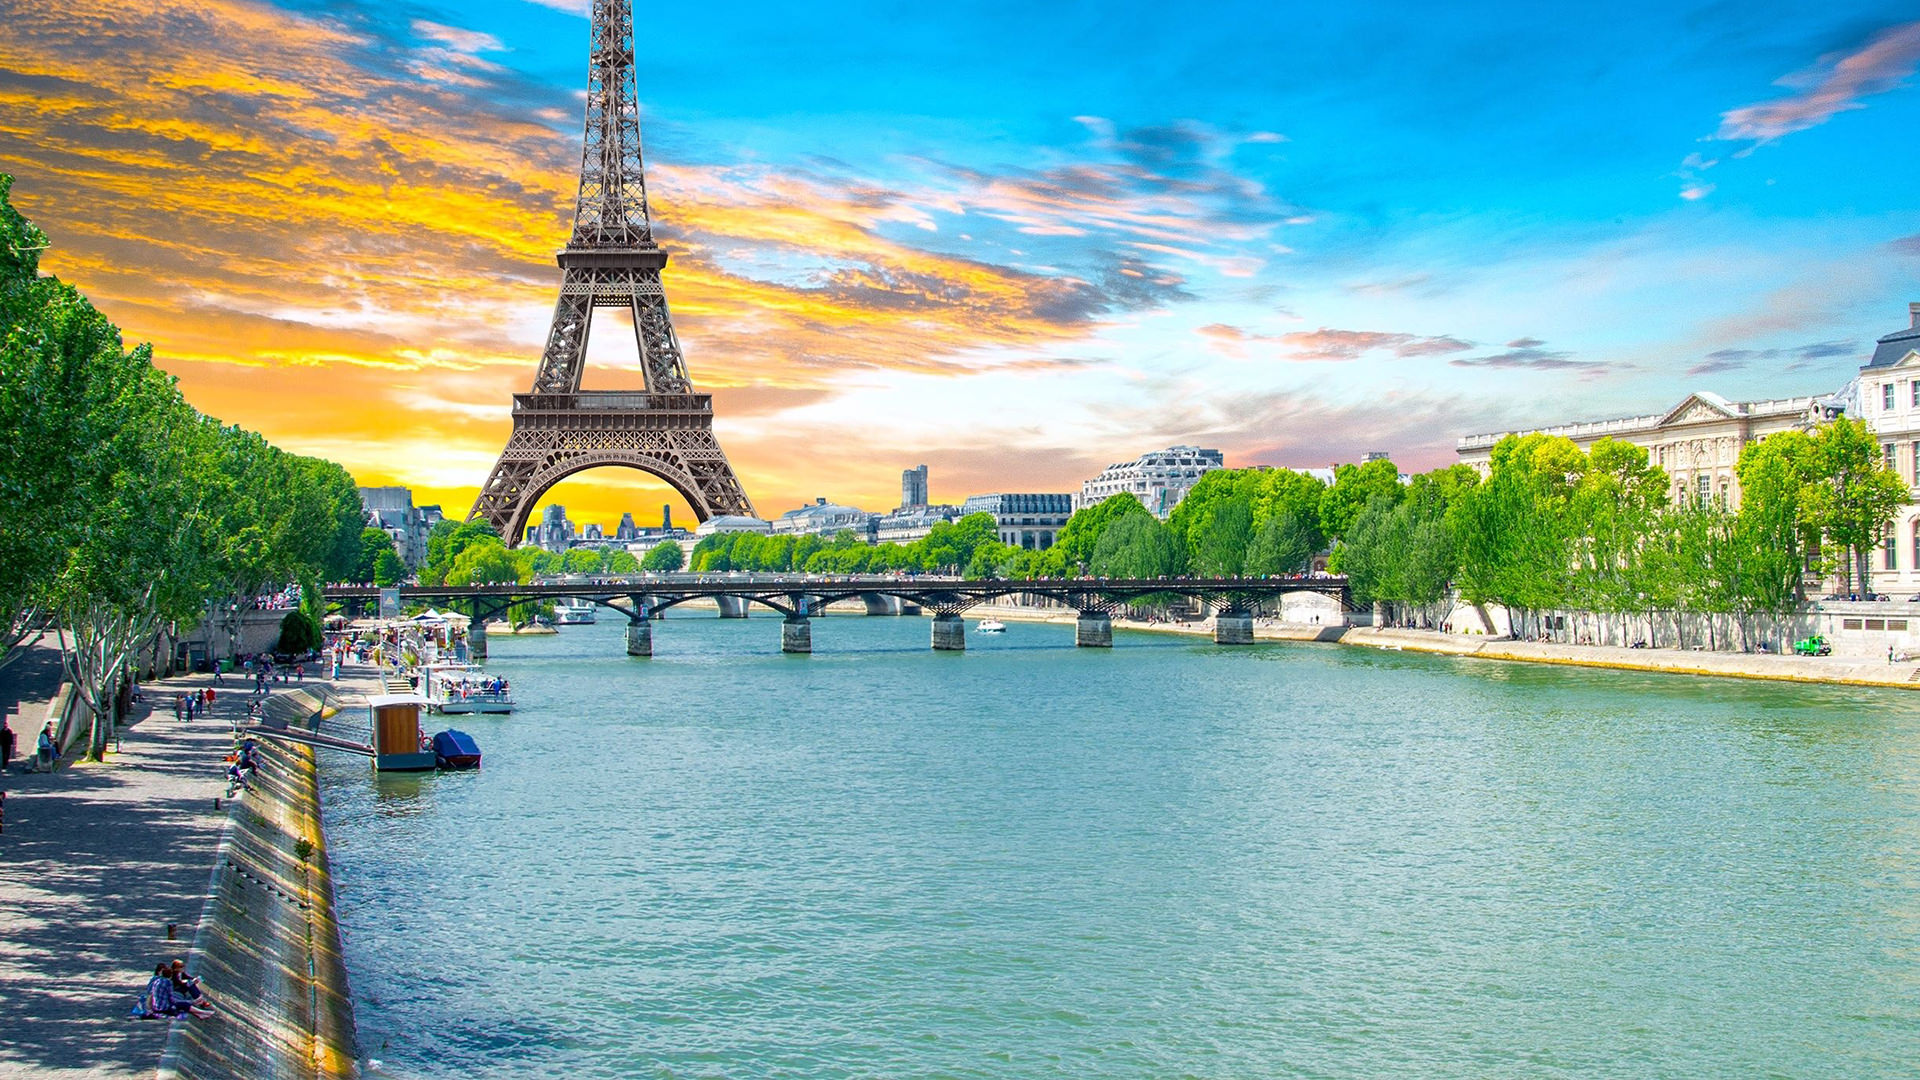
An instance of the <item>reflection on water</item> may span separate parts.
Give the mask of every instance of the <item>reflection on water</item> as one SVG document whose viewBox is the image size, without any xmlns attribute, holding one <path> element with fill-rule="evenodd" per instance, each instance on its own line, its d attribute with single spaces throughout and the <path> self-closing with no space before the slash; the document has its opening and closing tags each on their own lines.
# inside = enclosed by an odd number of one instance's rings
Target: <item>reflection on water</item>
<svg viewBox="0 0 1920 1080">
<path fill-rule="evenodd" d="M 1920 834 L 1920 700 L 1893 693 L 1502 664 L 1318 645 L 1218 648 L 1206 640 L 1117 633 L 1115 650 L 1075 650 L 1070 626 L 1012 625 L 1004 636 L 970 635 L 966 654 L 932 654 L 924 618 L 815 618 L 813 656 L 782 656 L 777 618 L 732 620 L 677 610 L 655 628 L 655 658 L 625 658 L 618 621 L 496 642 L 492 668 L 514 680 L 518 713 L 461 719 L 487 755 L 479 773 L 372 778 L 360 759 L 327 758 L 327 815 L 363 1041 L 389 1075 L 626 1077 L 1903 1076 L 1920 1053 L 1920 973 L 1911 944 L 1920 892 L 1911 857 Z"/>
</svg>

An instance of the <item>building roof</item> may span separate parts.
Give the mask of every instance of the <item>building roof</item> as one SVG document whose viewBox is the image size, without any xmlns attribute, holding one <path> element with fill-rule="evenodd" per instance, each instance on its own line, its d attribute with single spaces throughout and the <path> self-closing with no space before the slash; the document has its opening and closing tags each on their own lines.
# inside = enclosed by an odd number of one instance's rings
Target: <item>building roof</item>
<svg viewBox="0 0 1920 1080">
<path fill-rule="evenodd" d="M 1871 368 L 1889 367 L 1898 363 L 1910 353 L 1920 349 L 1920 315 L 1916 315 L 1916 325 L 1879 338 L 1874 352 L 1866 367 Z"/>
</svg>

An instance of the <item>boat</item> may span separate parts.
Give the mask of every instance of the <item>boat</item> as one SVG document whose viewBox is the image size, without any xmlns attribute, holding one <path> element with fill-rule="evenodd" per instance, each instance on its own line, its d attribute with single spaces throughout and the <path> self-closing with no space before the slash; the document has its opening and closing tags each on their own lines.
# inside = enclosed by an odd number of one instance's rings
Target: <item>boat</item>
<svg viewBox="0 0 1920 1080">
<path fill-rule="evenodd" d="M 984 619 L 978 623 L 976 628 L 979 633 L 993 634 L 1004 633 L 1007 627 L 1001 622 L 994 619 Z"/>
<path fill-rule="evenodd" d="M 561 601 L 556 610 L 555 623 L 561 625 L 593 624 L 596 620 L 595 605 L 592 601 L 579 598 L 568 598 Z"/>
<path fill-rule="evenodd" d="M 481 752 L 471 736 L 455 729 L 448 729 L 435 734 L 432 739 L 432 746 L 438 769 L 457 770 L 478 768 L 481 763 Z"/>
<path fill-rule="evenodd" d="M 507 714 L 512 712 L 513 704 L 510 687 L 504 678 L 487 675 L 479 665 L 459 662 L 441 662 L 421 668 L 423 677 L 421 690 L 431 712 L 446 715 L 486 714 Z"/>
</svg>

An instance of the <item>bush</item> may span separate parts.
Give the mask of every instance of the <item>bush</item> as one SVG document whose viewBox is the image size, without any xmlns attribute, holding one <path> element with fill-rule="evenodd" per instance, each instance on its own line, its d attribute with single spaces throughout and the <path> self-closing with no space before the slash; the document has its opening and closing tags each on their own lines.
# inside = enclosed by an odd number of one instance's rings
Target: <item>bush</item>
<svg viewBox="0 0 1920 1080">
<path fill-rule="evenodd" d="M 281 654 L 299 655 L 318 650 L 323 640 L 320 628 L 305 611 L 295 610 L 287 614 L 282 620 L 279 639 L 274 651 Z"/>
</svg>

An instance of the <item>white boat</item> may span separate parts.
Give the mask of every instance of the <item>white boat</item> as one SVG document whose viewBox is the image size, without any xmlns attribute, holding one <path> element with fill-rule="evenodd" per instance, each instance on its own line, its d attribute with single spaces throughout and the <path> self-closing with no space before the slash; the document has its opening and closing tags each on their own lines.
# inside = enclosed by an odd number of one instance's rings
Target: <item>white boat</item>
<svg viewBox="0 0 1920 1080">
<path fill-rule="evenodd" d="M 993 634 L 1004 633 L 1006 628 L 1002 622 L 992 619 L 984 619 L 979 622 L 976 628 L 979 633 Z"/>
<path fill-rule="evenodd" d="M 504 678 L 487 675 L 478 665 L 453 662 L 445 662 L 422 667 L 423 681 L 421 689 L 430 710 L 435 713 L 456 715 L 467 714 L 511 714 L 513 704 L 510 687 Z"/>
<path fill-rule="evenodd" d="M 556 611 L 555 624 L 562 625 L 591 624 L 596 622 L 595 604 L 591 601 L 578 598 L 567 598 L 560 603 Z"/>
</svg>

